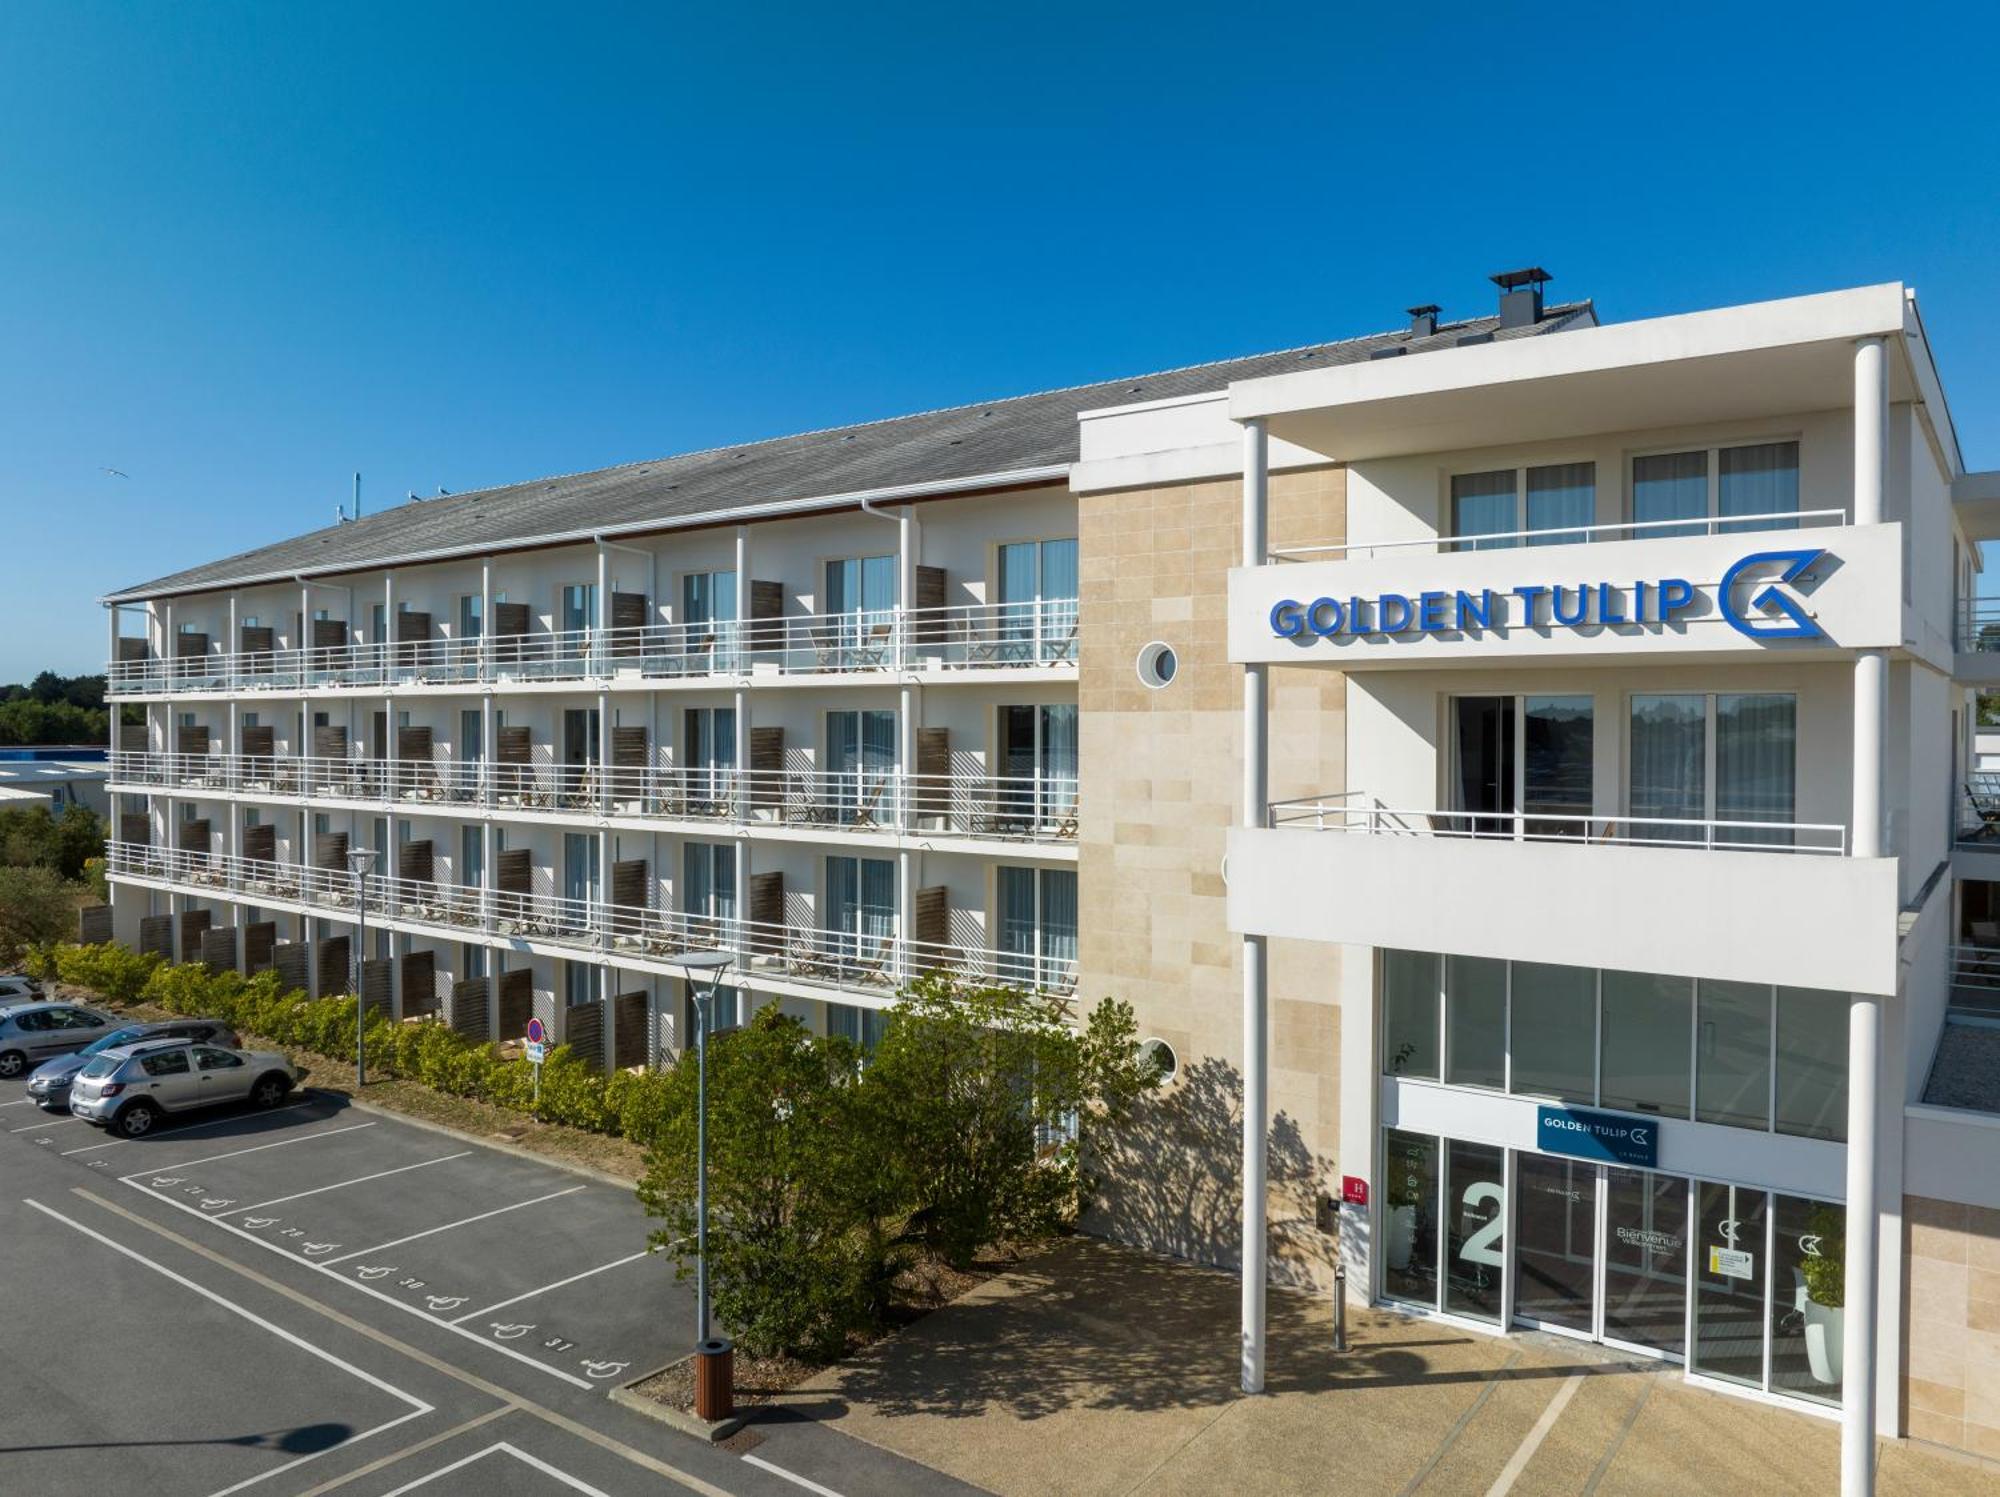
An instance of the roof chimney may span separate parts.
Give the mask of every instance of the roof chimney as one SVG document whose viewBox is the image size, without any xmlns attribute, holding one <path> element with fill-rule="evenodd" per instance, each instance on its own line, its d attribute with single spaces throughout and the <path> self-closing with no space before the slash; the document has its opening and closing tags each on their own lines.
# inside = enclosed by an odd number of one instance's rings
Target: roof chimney
<svg viewBox="0 0 2000 1497">
<path fill-rule="evenodd" d="M 1437 329 L 1438 314 L 1442 308 L 1435 304 L 1423 304 L 1406 309 L 1408 314 L 1412 319 L 1409 332 L 1411 339 L 1433 336 Z"/>
<path fill-rule="evenodd" d="M 1491 275 L 1490 279 L 1500 288 L 1499 314 L 1501 330 L 1532 326 L 1541 320 L 1543 308 L 1542 285 L 1551 279 L 1550 274 L 1540 267 L 1529 267 Z"/>
</svg>

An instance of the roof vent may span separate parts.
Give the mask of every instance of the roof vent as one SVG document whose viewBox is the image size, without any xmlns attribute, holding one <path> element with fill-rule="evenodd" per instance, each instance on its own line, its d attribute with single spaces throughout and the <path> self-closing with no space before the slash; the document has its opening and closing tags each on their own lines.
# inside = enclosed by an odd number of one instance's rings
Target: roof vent
<svg viewBox="0 0 2000 1497">
<path fill-rule="evenodd" d="M 1490 280 L 1500 288 L 1499 314 L 1501 330 L 1532 326 L 1541 320 L 1543 309 L 1542 285 L 1552 278 L 1547 271 L 1539 267 L 1529 267 L 1491 275 Z"/>
<path fill-rule="evenodd" d="M 1436 332 L 1438 317 L 1441 307 L 1436 304 L 1424 304 L 1408 308 L 1407 313 L 1412 318 L 1408 335 L 1413 339 L 1433 336 Z"/>
<path fill-rule="evenodd" d="M 1370 352 L 1369 357 L 1371 361 L 1401 356 L 1407 353 L 1407 346 L 1399 344 L 1380 347 Z"/>
</svg>

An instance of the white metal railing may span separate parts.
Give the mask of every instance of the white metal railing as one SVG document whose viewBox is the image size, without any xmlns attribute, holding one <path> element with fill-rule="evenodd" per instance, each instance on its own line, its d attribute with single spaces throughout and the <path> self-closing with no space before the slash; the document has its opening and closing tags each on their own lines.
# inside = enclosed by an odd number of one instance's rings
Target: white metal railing
<svg viewBox="0 0 2000 1497">
<path fill-rule="evenodd" d="M 1726 534 L 1748 531 L 1795 528 L 1811 521 L 1845 524 L 1846 510 L 1837 508 L 1806 511 L 1785 511 L 1751 515 L 1712 516 L 1658 521 L 1625 522 L 1458 536 L 1439 535 L 1400 540 L 1275 548 L 1268 554 L 1272 562 L 1330 559 L 1354 559 L 1362 555 L 1409 550 L 1449 552 L 1508 548 L 1527 545 L 1574 544 L 1623 539 L 1647 539 Z"/>
<path fill-rule="evenodd" d="M 1845 855 L 1847 835 L 1845 825 L 1749 820 L 1692 819 L 1534 812 L 1477 812 L 1396 809 L 1365 801 L 1360 791 L 1274 802 L 1266 809 L 1268 827 L 1379 835 L 1407 835 L 1465 839 L 1547 841 L 1812 854 Z"/>
<path fill-rule="evenodd" d="M 1073 598 L 1027 602 L 861 611 L 771 618 L 401 642 L 377 642 L 108 663 L 107 690 L 111 695 L 281 691 L 345 687 L 723 676 L 1074 666 L 1078 647 L 1078 604 Z"/>
<path fill-rule="evenodd" d="M 891 768 L 750 771 L 706 766 L 584 766 L 545 762 L 521 764 L 485 760 L 337 758 L 118 751 L 111 756 L 111 786 L 210 794 L 220 793 L 428 808 L 447 815 L 455 811 L 509 810 L 949 836 L 1009 842 L 1074 842 L 1077 833 L 1078 781 L 1075 776 L 904 775 Z"/>
<path fill-rule="evenodd" d="M 290 902 L 341 915 L 355 912 L 358 886 L 368 915 L 436 929 L 455 940 L 474 935 L 542 943 L 596 953 L 668 962 L 698 950 L 726 949 L 736 953 L 741 973 L 830 989 L 892 990 L 931 971 L 951 974 L 967 981 L 1067 993 L 1075 989 L 1075 958 L 1036 951 L 1010 951 L 782 922 L 759 922 L 578 898 L 370 874 L 358 881 L 352 871 L 115 841 L 107 845 L 107 868 L 111 876 L 148 879 L 253 902 Z"/>
<path fill-rule="evenodd" d="M 2000 1017 L 2000 939 L 1986 946 L 1978 943 L 1955 945 L 1950 950 L 1950 979 L 1949 1006 L 1960 1010 Z"/>
</svg>

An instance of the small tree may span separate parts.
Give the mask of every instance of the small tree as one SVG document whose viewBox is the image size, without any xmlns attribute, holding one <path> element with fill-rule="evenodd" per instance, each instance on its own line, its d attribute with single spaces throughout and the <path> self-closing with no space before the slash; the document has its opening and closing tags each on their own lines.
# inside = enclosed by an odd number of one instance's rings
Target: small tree
<svg viewBox="0 0 2000 1497">
<path fill-rule="evenodd" d="M 998 987 L 965 987 L 937 974 L 912 984 L 889 1015 L 886 1031 L 866 1071 L 863 1098 L 871 1132 L 901 1177 L 902 1193 L 910 1208 L 905 1234 L 956 1267 L 968 1266 L 979 1249 L 998 1240 L 1045 1237 L 1072 1222 L 1095 1183 L 1088 1168 L 1093 1131 L 1122 1124 L 1138 1094 L 1154 1081 L 1152 1065 L 1137 1055 L 1130 1007 L 1113 1001 L 1100 1004 L 1079 1033 L 1065 1000 Z"/>
<path fill-rule="evenodd" d="M 853 1172 L 875 1156 L 856 1139 L 852 1106 L 857 1056 L 846 1040 L 816 1037 L 772 1005 L 759 1011 L 747 1027 L 718 1036 L 709 1046 L 708 1111 L 709 1278 L 715 1313 L 748 1351 L 828 1358 L 842 1350 L 849 1331 L 867 1322 L 874 1271 L 869 1262 L 869 1237 Z M 680 1278 L 695 1273 L 697 1224 L 697 1076 L 692 1054 L 665 1076 L 653 1118 L 639 1200 L 665 1224 L 650 1239 L 678 1256 Z"/>
<path fill-rule="evenodd" d="M 77 905 L 72 891 L 54 871 L 39 867 L 0 867 L 0 965 L 12 967 L 21 961 L 28 947 L 59 941 L 71 934 Z"/>
</svg>

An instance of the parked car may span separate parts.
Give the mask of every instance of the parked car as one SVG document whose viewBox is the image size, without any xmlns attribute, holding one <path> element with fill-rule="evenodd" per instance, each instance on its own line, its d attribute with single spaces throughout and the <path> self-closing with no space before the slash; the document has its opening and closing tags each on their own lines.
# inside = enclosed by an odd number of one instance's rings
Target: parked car
<svg viewBox="0 0 2000 1497">
<path fill-rule="evenodd" d="M 37 1002 L 10 1004 L 0 1008 L 0 1079 L 18 1078 L 40 1062 L 81 1049 L 118 1027 L 118 1019 L 71 1002 Z"/>
<path fill-rule="evenodd" d="M 71 1085 L 70 1110 L 77 1118 L 109 1128 L 127 1138 L 140 1138 L 151 1132 L 165 1114 L 246 1100 L 265 1109 L 279 1105 L 306 1073 L 281 1054 L 245 1051 L 181 1039 L 148 1040 L 104 1051 L 87 1059 Z"/>
<path fill-rule="evenodd" d="M 27 1084 L 28 1096 L 43 1110 L 54 1111 L 67 1109 L 72 1081 L 90 1056 L 150 1039 L 178 1038 L 230 1048 L 240 1045 L 236 1033 L 221 1021 L 209 1019 L 176 1019 L 164 1021 L 123 1025 L 75 1053 L 44 1062 L 30 1074 Z"/>
<path fill-rule="evenodd" d="M 8 1004 L 32 1001 L 41 997 L 41 986 L 35 979 L 19 974 L 0 975 L 0 1003 Z"/>
</svg>

